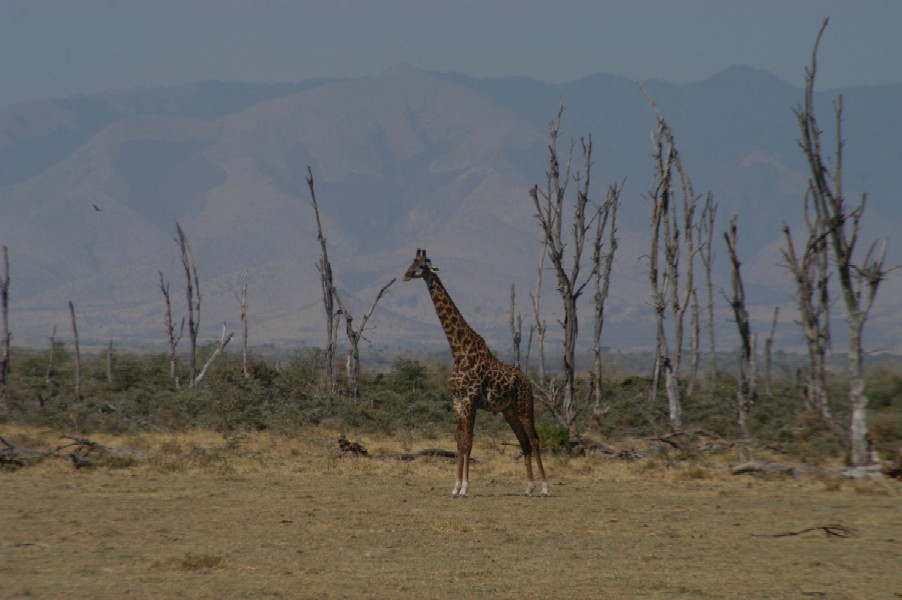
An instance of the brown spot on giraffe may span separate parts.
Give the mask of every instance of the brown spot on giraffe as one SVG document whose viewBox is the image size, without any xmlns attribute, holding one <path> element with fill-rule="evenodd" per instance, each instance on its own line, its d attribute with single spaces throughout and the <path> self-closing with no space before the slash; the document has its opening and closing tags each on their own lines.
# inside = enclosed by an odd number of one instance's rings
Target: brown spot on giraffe
<svg viewBox="0 0 902 600">
<path fill-rule="evenodd" d="M 491 353 L 483 338 L 468 325 L 441 282 L 425 251 L 418 249 L 416 257 L 404 276 L 405 281 L 421 277 L 426 283 L 436 311 L 451 348 L 453 360 L 452 372 L 448 379 L 457 426 L 457 447 L 456 480 L 451 496 L 462 497 L 467 495 L 469 484 L 469 464 L 472 447 L 476 410 L 481 409 L 502 414 L 516 436 L 523 452 L 527 478 L 526 495 L 531 495 L 535 485 L 531 460 L 534 454 L 541 481 L 543 495 L 548 495 L 548 485 L 540 454 L 539 441 L 534 422 L 534 402 L 530 382 L 522 371 L 498 360 Z"/>
</svg>

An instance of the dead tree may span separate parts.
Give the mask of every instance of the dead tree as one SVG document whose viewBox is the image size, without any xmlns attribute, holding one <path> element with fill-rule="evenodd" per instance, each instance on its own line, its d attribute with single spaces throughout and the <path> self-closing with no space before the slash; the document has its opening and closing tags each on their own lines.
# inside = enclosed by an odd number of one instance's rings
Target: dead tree
<svg viewBox="0 0 902 600">
<path fill-rule="evenodd" d="M 564 334 L 563 346 L 564 386 L 560 407 L 553 410 L 560 423 L 572 431 L 581 406 L 581 400 L 577 396 L 575 388 L 575 350 L 578 333 L 577 304 L 586 286 L 591 280 L 598 265 L 593 265 L 593 270 L 587 275 L 582 272 L 584 252 L 587 234 L 598 217 L 598 211 L 588 214 L 592 148 L 591 136 L 581 139 L 583 170 L 573 173 L 571 169 L 573 142 L 562 171 L 559 160 L 557 146 L 561 117 L 564 109 L 561 105 L 555 120 L 550 123 L 549 169 L 546 173 L 546 186 L 543 190 L 536 185 L 529 191 L 535 206 L 537 219 L 547 246 L 547 255 L 556 273 L 559 293 L 563 304 L 563 319 L 561 323 Z M 563 234 L 564 206 L 568 186 L 571 177 L 576 187 L 576 199 L 573 206 L 571 233 L 569 239 Z"/>
<path fill-rule="evenodd" d="M 339 314 L 344 318 L 346 333 L 350 346 L 348 353 L 348 373 L 353 399 L 360 399 L 360 366 L 359 343 L 365 331 L 367 322 L 373 313 L 379 301 L 396 279 L 392 278 L 389 282 L 380 289 L 375 298 L 371 307 L 363 316 L 359 329 L 354 330 L 353 317 L 343 302 L 337 288 L 332 287 L 332 293 L 339 306 Z"/>
<path fill-rule="evenodd" d="M 738 234 L 737 217 L 735 214 L 730 222 L 729 230 L 723 233 L 731 263 L 732 298 L 727 298 L 732 308 L 740 339 L 739 368 L 739 386 L 737 391 L 738 409 L 738 422 L 744 438 L 748 436 L 747 415 L 754 403 L 757 395 L 756 350 L 755 336 L 751 331 L 748 312 L 746 307 L 744 289 L 741 273 L 741 264 L 738 258 L 737 247 Z"/>
<path fill-rule="evenodd" d="M 55 344 L 56 346 L 55 336 L 57 327 L 55 324 L 52 329 L 51 334 L 48 339 L 49 341 L 48 366 L 45 379 L 47 384 L 51 385 L 55 376 L 54 362 Z"/>
<path fill-rule="evenodd" d="M 177 346 L 183 335 L 185 323 L 185 316 L 182 317 L 178 333 L 176 333 L 172 318 L 169 282 L 165 281 L 161 270 L 159 273 L 160 285 L 160 289 L 164 297 L 165 305 L 164 324 L 166 328 L 167 337 L 169 352 L 170 376 L 177 388 L 181 385 L 177 374 Z"/>
<path fill-rule="evenodd" d="M 708 348 L 710 379 L 709 383 L 711 394 L 715 394 L 716 380 L 716 359 L 713 280 L 712 276 L 714 257 L 713 233 L 715 228 L 716 217 L 718 205 L 714 202 L 713 195 L 708 193 L 705 204 L 702 210 L 700 222 L 700 242 L 699 255 L 705 271 L 705 279 L 707 294 L 705 307 L 708 337 Z"/>
<path fill-rule="evenodd" d="M 226 323 L 223 321 L 222 328 L 222 332 L 216 348 L 206 362 L 201 370 L 191 382 L 191 388 L 196 389 L 205 377 L 215 361 L 219 357 L 234 335 L 234 331 L 226 334 Z"/>
<path fill-rule="evenodd" d="M 113 340 L 109 340 L 108 345 L 107 352 L 106 369 L 106 373 L 107 381 L 112 383 L 113 379 Z"/>
<path fill-rule="evenodd" d="M 648 93 L 642 90 L 657 116 L 657 128 L 652 134 L 652 140 L 655 169 L 650 197 L 652 204 L 652 237 L 649 258 L 649 279 L 652 291 L 652 302 L 656 317 L 656 341 L 657 353 L 651 394 L 656 397 L 658 377 L 663 372 L 668 401 L 671 426 L 678 429 L 682 423 L 682 410 L 678 380 L 681 365 L 685 314 L 693 299 L 694 283 L 693 267 L 696 253 L 694 234 L 697 199 L 691 183 L 682 166 L 672 132 L 662 113 Z M 665 314 L 669 306 L 673 322 L 673 345 L 669 345 L 664 326 Z M 685 266 L 679 266 L 685 257 Z M 680 280 L 684 275 L 685 281 L 681 285 Z M 678 179 L 674 180 L 674 171 Z"/>
<path fill-rule="evenodd" d="M 76 401 L 81 399 L 81 382 L 80 378 L 81 374 L 79 338 L 73 301 L 68 302 L 74 341 L 75 364 L 74 377 L 74 392 Z"/>
<path fill-rule="evenodd" d="M 595 288 L 594 299 L 594 325 L 592 343 L 593 365 L 591 381 L 593 404 L 592 412 L 593 418 L 597 423 L 601 420 L 605 411 L 602 405 L 602 368 L 601 339 L 604 323 L 604 310 L 610 287 L 610 279 L 614 258 L 618 245 L 616 234 L 616 217 L 623 183 L 610 186 L 600 212 L 595 233 L 592 258 Z M 605 235 L 607 235 L 607 249 L 603 252 Z"/>
<path fill-rule="evenodd" d="M 775 306 L 770 330 L 764 344 L 765 374 L 765 392 L 768 396 L 772 396 L 772 360 L 773 346 L 779 314 L 779 306 Z"/>
<path fill-rule="evenodd" d="M 197 350 L 197 339 L 199 327 L 201 310 L 201 295 L 198 274 L 194 258 L 185 233 L 178 221 L 174 220 L 177 230 L 182 264 L 186 281 L 186 294 L 188 309 L 187 320 L 190 346 L 189 353 L 189 380 L 191 389 L 196 388 L 197 370 L 196 354 Z"/>
<path fill-rule="evenodd" d="M 513 358 L 512 363 L 517 369 L 521 368 L 521 360 L 520 353 L 522 337 L 522 316 L 516 314 L 516 296 L 515 285 L 511 284 L 511 303 L 509 320 L 509 325 L 512 337 L 512 348 Z"/>
<path fill-rule="evenodd" d="M 236 296 L 239 302 L 241 311 L 241 318 L 243 333 L 242 356 L 242 374 L 245 379 L 250 379 L 250 373 L 248 363 L 248 300 L 247 296 L 248 284 L 248 272 L 246 268 L 244 274 L 242 291 L 240 297 L 237 293 Z"/>
<path fill-rule="evenodd" d="M 334 365 L 337 335 L 337 317 L 335 313 L 333 295 L 334 290 L 332 268 L 328 256 L 326 240 L 323 234 L 319 211 L 315 193 L 314 181 L 312 170 L 308 164 L 306 178 L 316 219 L 317 231 L 317 237 L 321 247 L 321 255 L 316 265 L 320 275 L 322 295 L 326 318 L 327 343 L 325 349 L 325 364 L 326 388 L 328 393 L 334 392 L 335 386 Z"/>
<path fill-rule="evenodd" d="M 11 347 L 11 334 L 9 330 L 8 312 L 9 308 L 9 287 L 10 283 L 8 249 L 6 246 L 3 246 L 3 275 L 0 279 L 0 319 L 2 319 L 2 326 L 0 342 L 0 396 L 4 392 L 9 370 L 9 366 Z"/>
<path fill-rule="evenodd" d="M 545 385 L 545 369 L 544 340 L 547 328 L 546 321 L 543 319 L 541 311 L 541 291 L 545 260 L 547 255 L 548 240 L 543 237 L 542 245 L 538 262 L 535 292 L 530 294 L 535 323 L 530 330 L 530 338 L 527 348 L 527 356 L 525 362 L 527 370 L 529 365 L 529 352 L 531 347 L 532 335 L 534 331 L 536 335 L 536 346 L 538 357 L 538 379 L 540 387 Z"/>
<path fill-rule="evenodd" d="M 799 311 L 799 323 L 805 338 L 809 363 L 805 383 L 805 402 L 808 409 L 818 413 L 830 429 L 837 430 L 832 417 L 826 393 L 826 356 L 830 343 L 829 311 L 830 307 L 828 250 L 823 225 L 810 211 L 811 195 L 810 190 L 805 194 L 804 209 L 807 237 L 801 247 L 801 251 L 797 252 L 790 227 L 786 224 L 782 227 L 787 246 L 781 250 L 784 263 L 792 274 L 797 293 L 796 298 Z"/>
<path fill-rule="evenodd" d="M 877 291 L 887 272 L 884 266 L 887 244 L 886 239 L 878 245 L 876 239 L 861 258 L 856 258 L 855 252 L 860 230 L 860 221 L 865 208 L 866 196 L 862 196 L 857 206 L 849 206 L 844 195 L 842 166 L 844 141 L 841 132 L 843 104 L 841 95 L 834 103 L 836 138 L 834 155 L 825 161 L 820 139 L 821 131 L 817 124 L 814 112 L 814 88 L 818 44 L 829 21 L 825 18 L 819 31 L 814 45 L 810 67 L 806 69 L 804 100 L 794 110 L 801 133 L 800 146 L 807 159 L 810 175 L 808 189 L 818 219 L 822 224 L 831 246 L 838 281 L 846 310 L 848 333 L 848 367 L 851 413 L 849 463 L 855 467 L 869 463 L 867 432 L 867 404 L 863 367 L 863 329 L 875 299 Z"/>
</svg>

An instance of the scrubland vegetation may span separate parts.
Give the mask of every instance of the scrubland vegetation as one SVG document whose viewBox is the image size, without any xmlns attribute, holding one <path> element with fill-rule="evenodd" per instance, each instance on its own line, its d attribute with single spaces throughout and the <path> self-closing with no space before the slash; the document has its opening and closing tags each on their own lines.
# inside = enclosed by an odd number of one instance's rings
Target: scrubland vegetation
<svg viewBox="0 0 902 600">
<path fill-rule="evenodd" d="M 316 349 L 299 350 L 292 357 L 276 363 L 252 358 L 245 379 L 239 355 L 224 353 L 201 386 L 191 391 L 171 380 L 167 355 L 115 354 L 110 365 L 104 355 L 82 361 L 81 399 L 74 396 L 72 357 L 63 343 L 55 344 L 53 370 L 48 377 L 49 352 L 13 352 L 10 378 L 5 390 L 4 424 L 48 428 L 67 435 L 89 436 L 99 433 L 121 435 L 212 430 L 226 436 L 261 430 L 295 437 L 312 428 L 326 428 L 354 435 L 383 435 L 407 439 L 426 440 L 454 433 L 454 422 L 446 381 L 449 367 L 447 360 L 398 357 L 386 373 L 363 370 L 360 399 L 343 392 L 343 379 L 339 376 L 337 393 L 325 393 L 322 376 L 322 354 Z M 713 389 L 708 376 L 700 377 L 685 399 L 683 436 L 687 439 L 712 442 L 724 449 L 734 449 L 736 445 L 786 454 L 787 459 L 817 464 L 843 461 L 845 442 L 821 420 L 819 414 L 805 408 L 803 389 L 786 375 L 774 378 L 770 394 L 760 393 L 748 416 L 749 439 L 744 439 L 737 423 L 734 374 L 719 371 Z M 651 377 L 624 376 L 604 382 L 601 411 L 592 411 L 585 401 L 576 429 L 590 439 L 613 448 L 631 441 L 673 435 L 664 392 L 650 397 Z M 869 438 L 878 457 L 889 461 L 902 444 L 902 372 L 890 364 L 870 370 L 866 388 L 870 399 Z M 539 429 L 545 446 L 566 450 L 577 443 L 552 417 L 543 388 L 536 388 Z M 477 420 L 477 434 L 501 442 L 515 442 L 502 418 L 481 412 Z M 839 375 L 829 378 L 832 416 L 839 422 L 847 422 L 846 381 Z M 577 380 L 579 395 L 587 395 L 587 381 Z M 685 450 L 697 444 L 677 444 Z M 202 349 L 200 359 L 213 348 Z"/>
</svg>

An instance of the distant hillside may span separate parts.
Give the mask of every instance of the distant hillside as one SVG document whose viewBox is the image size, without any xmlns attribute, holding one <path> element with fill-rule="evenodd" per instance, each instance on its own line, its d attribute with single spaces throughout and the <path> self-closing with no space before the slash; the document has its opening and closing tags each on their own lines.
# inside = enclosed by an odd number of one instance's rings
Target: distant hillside
<svg viewBox="0 0 902 600">
<path fill-rule="evenodd" d="M 418 247 L 426 247 L 467 319 L 499 350 L 509 347 L 508 317 L 511 285 L 516 284 L 519 308 L 526 315 L 540 247 L 528 188 L 544 181 L 548 122 L 564 100 L 564 140 L 591 133 L 595 148 L 595 196 L 600 199 L 610 182 L 625 180 L 620 228 L 621 251 L 616 265 L 604 343 L 616 350 L 646 349 L 653 341 L 643 256 L 648 242 L 646 193 L 652 169 L 648 134 L 656 121 L 634 81 L 601 74 L 557 86 L 524 78 L 479 79 L 457 74 L 430 73 L 402 64 L 376 77 L 269 86 L 211 81 L 165 89 L 142 89 L 12 105 L 0 110 L 0 243 L 9 247 L 12 275 L 11 325 L 18 345 L 41 345 L 55 323 L 65 328 L 67 300 L 75 301 L 83 338 L 138 346 L 163 343 L 159 270 L 170 280 L 179 311 L 182 283 L 172 218 L 184 224 L 196 256 L 203 292 L 202 337 L 215 337 L 223 321 L 236 328 L 239 314 L 236 296 L 244 269 L 250 271 L 251 343 L 322 344 L 322 313 L 316 263 L 318 251 L 305 177 L 307 164 L 313 169 L 333 266 L 352 310 L 362 314 L 381 285 L 402 274 Z M 802 90 L 762 71 L 736 66 L 703 81 L 681 86 L 653 80 L 643 84 L 667 115 L 696 191 L 715 193 L 722 229 L 733 212 L 739 215 L 740 251 L 756 324 L 763 332 L 774 304 L 785 306 L 779 340 L 787 347 L 799 346 L 790 281 L 779 264 L 780 225 L 800 223 L 806 168 L 797 146 L 793 108 Z M 902 205 L 895 183 L 902 174 L 901 85 L 832 90 L 817 97 L 821 122 L 830 129 L 832 98 L 841 93 L 845 99 L 846 187 L 851 197 L 868 192 L 865 238 L 892 237 L 902 224 Z M 370 339 L 377 345 L 441 346 L 445 342 L 423 285 L 398 281 L 373 315 Z M 867 339 L 869 347 L 902 350 L 902 284 L 895 274 L 884 285 Z M 736 343 L 723 301 L 717 326 L 723 345 Z M 543 303 L 553 324 L 558 304 L 549 274 Z M 902 247 L 891 239 L 891 264 L 902 264 Z M 726 267 L 720 265 L 718 286 L 726 288 Z M 724 254 L 719 236 L 716 252 L 722 263 Z"/>
</svg>

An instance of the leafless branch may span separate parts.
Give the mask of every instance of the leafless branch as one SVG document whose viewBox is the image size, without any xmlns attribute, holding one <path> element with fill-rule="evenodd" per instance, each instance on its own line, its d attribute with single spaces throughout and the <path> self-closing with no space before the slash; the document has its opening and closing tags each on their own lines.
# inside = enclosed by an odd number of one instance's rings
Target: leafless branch
<svg viewBox="0 0 902 600">
<path fill-rule="evenodd" d="M 226 323 L 223 321 L 222 328 L 222 332 L 217 347 L 208 359 L 199 373 L 194 380 L 192 387 L 197 388 L 200 384 L 217 358 L 219 357 L 234 335 L 234 331 L 226 334 Z"/>
<path fill-rule="evenodd" d="M 786 531 L 768 534 L 753 534 L 753 537 L 767 537 L 774 538 L 796 536 L 815 531 L 823 531 L 827 538 L 833 537 L 844 538 L 856 537 L 855 531 L 845 525 L 839 524 L 831 524 L 827 525 L 821 525 L 809 527 L 798 530 Z"/>
<path fill-rule="evenodd" d="M 317 228 L 317 237 L 321 247 L 321 255 L 317 263 L 317 268 L 320 274 L 322 295 L 326 318 L 327 341 L 325 351 L 325 371 L 327 392 L 332 393 L 335 388 L 334 365 L 337 334 L 336 329 L 333 293 L 334 289 L 332 267 L 328 257 L 326 238 L 323 233 L 318 204 L 316 198 L 313 174 L 310 166 L 308 165 L 306 178 L 314 211 Z"/>
</svg>

